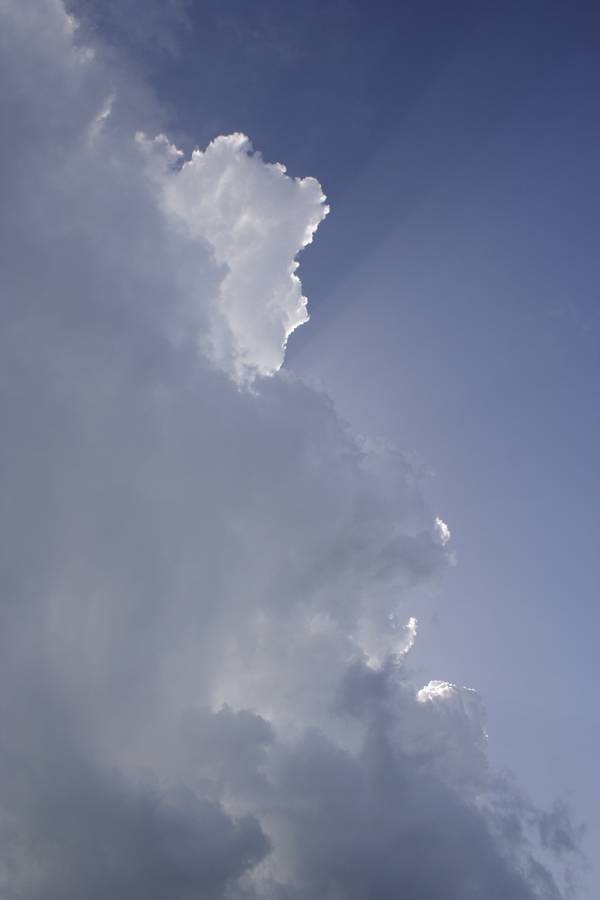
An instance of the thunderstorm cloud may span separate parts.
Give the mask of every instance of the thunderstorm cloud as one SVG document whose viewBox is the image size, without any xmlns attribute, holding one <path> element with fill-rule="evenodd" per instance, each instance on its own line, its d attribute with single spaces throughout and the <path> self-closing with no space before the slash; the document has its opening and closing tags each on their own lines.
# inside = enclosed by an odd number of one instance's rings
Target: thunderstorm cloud
<svg viewBox="0 0 600 900">
<path fill-rule="evenodd" d="M 134 88 L 102 51 L 85 42 L 59 0 L 0 0 L 1 213 L 0 461 L 0 897 L 12 900 L 241 900 L 558 900 L 566 895 L 560 864 L 576 848 L 577 838 L 563 808 L 540 812 L 487 764 L 483 708 L 478 694 L 443 681 L 413 685 L 406 664 L 416 633 L 419 600 L 449 565 L 449 527 L 426 506 L 414 471 L 394 447 L 354 436 L 326 397 L 282 370 L 287 337 L 308 318 L 295 260 L 328 211 L 317 180 L 291 178 L 281 164 L 266 163 L 243 134 L 222 135 L 187 159 L 167 137 L 136 121 Z"/>
</svg>

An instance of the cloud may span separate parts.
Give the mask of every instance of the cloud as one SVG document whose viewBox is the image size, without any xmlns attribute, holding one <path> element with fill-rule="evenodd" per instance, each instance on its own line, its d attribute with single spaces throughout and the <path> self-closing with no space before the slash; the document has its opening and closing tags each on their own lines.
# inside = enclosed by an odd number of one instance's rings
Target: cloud
<svg viewBox="0 0 600 900">
<path fill-rule="evenodd" d="M 243 133 L 218 137 L 203 151 L 195 149 L 190 160 L 177 165 L 183 155 L 162 135 L 150 141 L 141 132 L 136 139 L 154 163 L 153 169 L 166 211 L 195 243 L 206 242 L 224 273 L 218 288 L 218 308 L 222 321 L 200 336 L 205 354 L 241 380 L 253 373 L 271 374 L 282 366 L 287 338 L 300 325 L 307 321 L 306 300 L 296 273 L 295 255 L 312 241 L 316 229 L 328 211 L 320 185 L 314 178 L 290 179 L 282 164 L 265 164 Z M 221 334 L 226 323 L 228 335 Z"/>
<path fill-rule="evenodd" d="M 426 508 L 414 472 L 395 448 L 357 438 L 337 416 L 330 400 L 281 370 L 286 336 L 307 317 L 294 262 L 326 212 L 322 191 L 314 179 L 292 180 L 282 166 L 266 164 L 242 135 L 221 137 L 186 161 L 166 138 L 138 137 L 127 80 L 81 43 L 59 0 L 0 0 L 0 105 L 7 136 L 2 146 L 0 401 L 3 434 L 0 469 L 0 883 L 2 895 L 23 898 L 240 898 L 306 900 L 346 898 L 561 898 L 554 858 L 572 852 L 577 839 L 564 812 L 536 813 L 488 768 L 482 705 L 474 692 L 437 681 L 417 691 L 406 668 L 420 599 L 449 563 L 449 528 Z"/>
<path fill-rule="evenodd" d="M 45 743 L 43 757 L 10 765 L 11 784 L 3 783 L 2 839 L 3 866 L 0 883 L 3 895 L 62 900 L 84 896 L 98 900 L 123 896 L 148 900 L 174 896 L 185 898 L 208 897 L 220 897 L 267 853 L 270 845 L 254 816 L 230 817 L 221 806 L 182 788 L 163 791 L 157 785 L 127 782 L 117 773 L 102 770 L 68 751 L 70 747 L 53 748 L 51 743 Z"/>
</svg>

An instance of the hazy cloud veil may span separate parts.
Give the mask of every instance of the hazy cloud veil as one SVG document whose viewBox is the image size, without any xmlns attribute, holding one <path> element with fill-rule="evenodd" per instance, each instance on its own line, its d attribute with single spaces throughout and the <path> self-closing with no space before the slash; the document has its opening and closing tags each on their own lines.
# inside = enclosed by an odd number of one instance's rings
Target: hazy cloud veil
<svg viewBox="0 0 600 900">
<path fill-rule="evenodd" d="M 287 336 L 308 318 L 294 259 L 328 211 L 318 182 L 288 178 L 283 166 L 266 164 L 242 134 L 221 137 L 186 161 L 165 136 L 144 135 L 119 101 L 119 76 L 83 44 L 59 0 L 0 0 L 1 222 L 0 449 L 0 897 L 26 900 L 246 898 L 293 900 L 532 900 L 564 897 L 557 861 L 576 847 L 575 835 L 562 807 L 541 814 L 487 768 L 481 703 L 475 693 L 442 682 L 413 686 L 404 664 L 415 637 L 418 596 L 447 564 L 448 528 L 426 509 L 410 467 L 393 448 L 353 437 L 328 399 L 280 371 Z"/>
</svg>

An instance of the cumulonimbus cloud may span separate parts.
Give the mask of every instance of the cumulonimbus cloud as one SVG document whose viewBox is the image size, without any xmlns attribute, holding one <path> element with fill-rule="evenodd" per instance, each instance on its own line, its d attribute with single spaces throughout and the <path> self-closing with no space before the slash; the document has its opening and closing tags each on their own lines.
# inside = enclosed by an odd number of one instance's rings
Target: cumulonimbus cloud
<svg viewBox="0 0 600 900">
<path fill-rule="evenodd" d="M 2 420 L 0 519 L 0 895 L 25 900 L 243 898 L 301 900 L 430 900 L 559 900 L 558 859 L 576 849 L 576 836 L 563 809 L 541 814 L 488 768 L 482 705 L 475 693 L 440 681 L 415 689 L 406 672 L 406 657 L 415 638 L 418 596 L 447 565 L 448 526 L 427 509 L 410 466 L 395 448 L 358 439 L 338 418 L 330 400 L 281 370 L 287 335 L 307 318 L 295 261 L 326 213 L 323 192 L 314 179 L 292 180 L 281 165 L 266 164 L 241 134 L 221 137 L 186 161 L 166 137 L 144 137 L 120 97 L 128 88 L 93 49 L 78 44 L 76 27 L 58 0 L 0 0 L 0 105 L 6 136 L 2 146 L 0 405 Z"/>
</svg>

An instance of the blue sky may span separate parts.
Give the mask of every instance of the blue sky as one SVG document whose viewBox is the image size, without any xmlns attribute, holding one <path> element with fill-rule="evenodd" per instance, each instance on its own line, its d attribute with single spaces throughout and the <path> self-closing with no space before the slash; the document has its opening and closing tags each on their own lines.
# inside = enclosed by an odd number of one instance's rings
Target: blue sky
<svg viewBox="0 0 600 900">
<path fill-rule="evenodd" d="M 600 886 L 594 851 L 599 835 L 597 675 L 600 331 L 598 305 L 599 13 L 585 4 L 426 2 L 165 0 L 71 0 L 76 26 L 59 0 L 5 0 L 0 9 L 0 113 L 11 125 L 2 148 L 0 414 L 3 420 L 0 597 L 0 802 L 3 808 L 0 889 L 26 900 L 108 900 L 212 897 L 216 900 L 389 900 L 400 893 L 414 900 L 572 900 L 561 862 L 584 869 L 562 800 L 587 827 L 590 897 Z M 514 771 L 519 786 L 496 779 L 486 763 L 483 709 L 495 767 Z M 306 318 L 292 262 L 297 256 L 312 321 L 284 337 Z"/>
<path fill-rule="evenodd" d="M 539 799 L 571 794 L 578 814 L 590 823 L 589 850 L 599 838 L 597 764 L 600 724 L 596 698 L 599 566 L 598 539 L 600 420 L 598 200 L 600 141 L 597 100 L 600 77 L 598 16 L 592 5 L 552 3 L 433 3 L 367 4 L 350 2 L 191 4 L 187 22 L 172 20 L 173 47 L 159 50 L 155 38 L 109 16 L 103 26 L 113 39 L 126 44 L 161 100 L 168 129 L 187 147 L 235 129 L 247 132 L 268 160 L 284 160 L 291 174 L 318 176 L 334 209 L 300 267 L 313 322 L 291 338 L 287 366 L 323 384 L 355 427 L 396 440 L 433 476 L 426 487 L 434 506 L 451 525 L 458 564 L 434 601 L 430 621 L 423 621 L 414 661 L 427 672 L 478 687 L 487 703 L 492 755 L 515 770 Z"/>
</svg>

